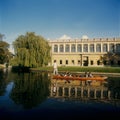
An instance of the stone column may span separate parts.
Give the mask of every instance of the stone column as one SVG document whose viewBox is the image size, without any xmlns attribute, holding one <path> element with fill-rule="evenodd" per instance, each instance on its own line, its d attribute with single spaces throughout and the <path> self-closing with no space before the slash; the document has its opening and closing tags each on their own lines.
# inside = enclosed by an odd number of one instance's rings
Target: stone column
<svg viewBox="0 0 120 120">
<path fill-rule="evenodd" d="M 81 87 L 81 98 L 83 98 L 83 87 Z"/>
<path fill-rule="evenodd" d="M 103 43 L 101 43 L 101 54 L 103 51 Z"/>
<path fill-rule="evenodd" d="M 90 43 L 88 43 L 88 54 L 90 51 Z"/>
<path fill-rule="evenodd" d="M 71 52 L 71 42 L 69 48 L 70 46 L 70 54 Z"/>
<path fill-rule="evenodd" d="M 56 92 L 56 96 L 58 96 L 59 92 L 59 87 L 57 85 Z"/>
<path fill-rule="evenodd" d="M 111 91 L 108 91 L 108 98 L 110 101 L 111 97 Z"/>
<path fill-rule="evenodd" d="M 77 96 L 77 87 L 75 87 L 75 99 Z"/>
<path fill-rule="evenodd" d="M 109 52 L 109 43 L 107 43 L 107 52 Z"/>
<path fill-rule="evenodd" d="M 70 91 L 71 91 L 71 87 L 69 87 L 68 90 L 68 96 L 70 97 L 71 96 Z"/>
<path fill-rule="evenodd" d="M 102 87 L 101 94 L 101 99 L 103 99 L 103 89 Z"/>
<path fill-rule="evenodd" d="M 96 88 L 94 91 L 94 97 L 96 100 Z"/>
<path fill-rule="evenodd" d="M 94 43 L 94 54 L 96 51 L 96 43 Z"/>
<path fill-rule="evenodd" d="M 90 88 L 88 88 L 88 99 L 90 96 Z"/>
<path fill-rule="evenodd" d="M 62 89 L 62 96 L 64 96 L 64 91 L 65 93 L 64 88 L 64 86 Z"/>
</svg>

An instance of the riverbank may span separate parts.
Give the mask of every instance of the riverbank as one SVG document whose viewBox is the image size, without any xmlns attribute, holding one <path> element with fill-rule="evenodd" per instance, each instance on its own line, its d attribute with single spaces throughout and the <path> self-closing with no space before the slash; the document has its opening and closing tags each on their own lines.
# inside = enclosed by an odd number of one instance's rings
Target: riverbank
<svg viewBox="0 0 120 120">
<path fill-rule="evenodd" d="M 75 74 L 84 74 L 86 72 L 90 72 L 94 75 L 104 76 L 113 77 L 120 77 L 120 67 L 58 67 L 58 72 L 61 73 L 69 72 Z M 48 67 L 34 68 L 29 68 L 29 70 L 27 66 L 27 70 L 24 68 L 23 67 L 24 71 L 23 72 L 45 72 L 53 73 L 53 69 L 52 67 Z M 15 69 L 14 72 L 22 72 L 17 68 L 19 67 L 15 67 L 15 68 L 11 66 L 10 68 L 14 68 Z M 4 67 L 0 67 L 0 70 L 4 69 Z"/>
<path fill-rule="evenodd" d="M 95 72 L 110 73 L 120 73 L 120 67 L 88 67 L 74 66 L 75 67 L 71 66 L 73 67 L 69 66 L 61 67 L 63 66 L 59 67 L 58 66 L 58 71 L 62 71 L 77 72 Z M 46 71 L 52 71 L 53 69 L 53 67 L 51 66 L 47 67 L 43 67 L 35 68 L 29 68 L 32 70 L 44 70 L 42 71 L 46 70 L 44 71 L 48 70 Z"/>
<path fill-rule="evenodd" d="M 120 77 L 120 73 L 111 73 L 97 72 L 90 72 L 94 75 L 97 76 L 101 76 L 114 77 Z M 53 71 L 47 70 L 30 70 L 30 72 L 44 72 L 53 73 Z M 69 73 L 76 74 L 84 74 L 86 72 L 71 72 Z M 57 73 L 65 73 L 67 71 L 60 71 Z"/>
<path fill-rule="evenodd" d="M 99 75 L 104 76 L 108 75 L 106 76 L 110 77 L 114 76 L 115 77 L 120 77 L 120 67 L 58 67 L 58 72 L 60 73 L 64 72 L 62 73 L 69 72 L 75 74 L 84 74 L 86 72 L 90 72 L 94 75 Z M 30 68 L 30 71 L 33 72 L 46 72 L 44 71 L 49 72 L 53 72 L 53 68 L 51 67 L 43 67 L 39 68 Z"/>
</svg>

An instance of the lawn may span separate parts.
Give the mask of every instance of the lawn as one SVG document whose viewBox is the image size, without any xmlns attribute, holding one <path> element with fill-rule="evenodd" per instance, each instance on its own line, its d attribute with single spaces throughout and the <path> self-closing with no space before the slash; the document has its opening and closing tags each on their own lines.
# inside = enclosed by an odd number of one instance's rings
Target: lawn
<svg viewBox="0 0 120 120">
<path fill-rule="evenodd" d="M 88 71 L 93 72 L 98 72 L 111 73 L 120 73 L 120 67 L 58 67 L 58 69 L 59 73 L 61 71 L 77 72 L 87 72 L 85 71 L 90 72 Z M 40 68 L 30 68 L 33 70 L 49 71 L 53 71 L 53 68 L 51 67 L 42 67 Z"/>
</svg>

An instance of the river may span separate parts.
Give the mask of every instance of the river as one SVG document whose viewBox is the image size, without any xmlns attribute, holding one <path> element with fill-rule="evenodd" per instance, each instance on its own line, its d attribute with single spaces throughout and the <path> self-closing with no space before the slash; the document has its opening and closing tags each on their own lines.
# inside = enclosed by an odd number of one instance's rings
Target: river
<svg viewBox="0 0 120 120">
<path fill-rule="evenodd" d="M 100 119 L 110 118 L 110 117 L 115 119 L 120 116 L 120 77 L 108 77 L 107 81 L 101 82 L 95 81 L 91 84 L 75 80 L 75 81 L 66 82 L 65 80 L 56 80 L 52 79 L 52 74 L 47 72 L 14 73 L 10 71 L 0 71 L 0 118 L 12 120 L 25 119 L 49 119 L 77 119 L 84 118 L 95 119 L 102 118 Z"/>
</svg>

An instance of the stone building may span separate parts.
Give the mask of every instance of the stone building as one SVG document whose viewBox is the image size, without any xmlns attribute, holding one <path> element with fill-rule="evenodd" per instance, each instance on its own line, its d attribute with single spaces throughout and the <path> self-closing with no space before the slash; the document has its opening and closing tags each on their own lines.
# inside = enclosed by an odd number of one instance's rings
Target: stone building
<svg viewBox="0 0 120 120">
<path fill-rule="evenodd" d="M 78 39 L 72 39 L 69 37 L 65 37 L 65 36 L 59 39 L 53 40 L 49 40 L 49 43 L 51 47 L 51 55 L 52 59 L 50 64 L 52 65 L 55 59 L 57 62 L 59 67 L 60 66 L 98 66 L 111 65 L 120 66 L 120 38 L 100 38 L 90 39 L 86 38 Z"/>
</svg>

